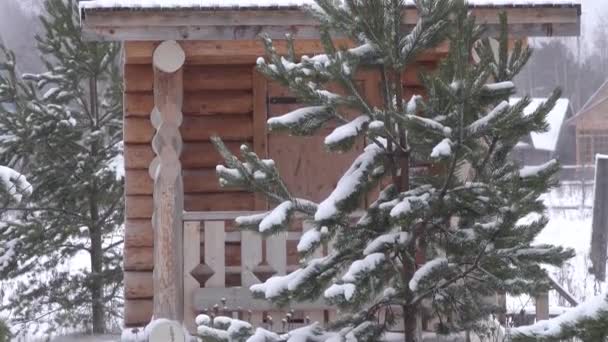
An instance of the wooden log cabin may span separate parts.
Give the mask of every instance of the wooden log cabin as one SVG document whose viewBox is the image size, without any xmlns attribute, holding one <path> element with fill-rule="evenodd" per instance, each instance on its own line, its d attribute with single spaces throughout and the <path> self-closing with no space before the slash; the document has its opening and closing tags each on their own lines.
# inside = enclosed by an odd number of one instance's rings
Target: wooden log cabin
<svg viewBox="0 0 608 342">
<path fill-rule="evenodd" d="M 122 41 L 124 49 L 124 156 L 126 172 L 125 196 L 126 206 L 124 257 L 125 326 L 139 326 L 147 323 L 152 317 L 182 320 L 192 329 L 195 314 L 218 304 L 238 313 L 259 324 L 268 311 L 280 320 L 282 313 L 267 303 L 251 300 L 246 288 L 274 273 L 285 274 L 296 267 L 298 258 L 295 248 L 306 222 L 287 233 L 264 241 L 253 234 L 235 230 L 231 221 L 238 215 L 267 208 L 266 201 L 250 193 L 219 188 L 214 169 L 221 160 L 208 139 L 215 134 L 221 136 L 236 151 L 242 143 L 250 143 L 259 155 L 275 159 L 287 183 L 298 196 L 318 200 L 328 194 L 352 159 L 352 155 L 331 155 L 323 150 L 321 137 L 297 138 L 281 135 L 267 135 L 266 119 L 294 109 L 298 104 L 287 91 L 259 75 L 254 67 L 257 57 L 265 54 L 258 36 L 263 32 L 268 34 L 285 50 L 284 34 L 291 33 L 295 38 L 297 55 L 312 55 L 323 52 L 318 36 L 317 22 L 301 7 L 312 0 L 223 0 L 89 0 L 80 3 L 83 34 L 91 40 Z M 506 11 L 509 17 L 509 30 L 513 37 L 568 36 L 579 35 L 581 7 L 578 0 L 469 0 L 471 10 L 490 32 L 496 32 L 499 11 Z M 416 74 L 421 68 L 433 69 L 448 49 L 442 46 L 419 56 L 416 70 L 408 69 L 404 78 L 405 96 L 423 92 Z M 328 321 L 329 312 L 319 303 L 304 303 L 294 307 L 293 321 L 308 316 L 313 320 Z M 358 77 L 365 94 L 371 102 L 380 101 L 378 74 L 362 72 Z M 404 25 L 413 25 L 416 19 L 415 8 L 407 8 L 403 17 Z"/>
</svg>

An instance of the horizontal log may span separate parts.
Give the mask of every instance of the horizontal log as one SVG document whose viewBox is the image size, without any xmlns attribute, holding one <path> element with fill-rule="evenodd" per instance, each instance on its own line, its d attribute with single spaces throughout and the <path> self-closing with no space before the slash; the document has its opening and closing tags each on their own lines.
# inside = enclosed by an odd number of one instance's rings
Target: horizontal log
<svg viewBox="0 0 608 342">
<path fill-rule="evenodd" d="M 184 146 L 181 157 L 182 167 L 186 169 L 215 168 L 216 165 L 225 162 L 213 145 L 209 142 L 190 142 L 184 144 Z M 224 142 L 230 151 L 231 150 L 234 154 L 239 155 L 239 151 L 242 144 L 241 142 L 228 142 Z M 246 142 L 245 143 L 251 145 L 250 141 Z"/>
<path fill-rule="evenodd" d="M 125 65 L 123 73 L 124 85 L 124 90 L 127 92 L 144 92 L 153 90 L 154 82 L 154 73 L 153 68 L 151 64 L 144 64 L 140 65 Z"/>
<path fill-rule="evenodd" d="M 218 178 L 215 171 L 215 168 L 210 168 L 206 169 L 184 170 L 183 173 L 184 193 L 210 193 L 228 191 L 226 192 L 234 191 L 238 191 L 231 188 L 222 188 L 219 184 Z"/>
<path fill-rule="evenodd" d="M 133 196 L 126 196 L 125 201 L 125 211 L 127 219 L 148 219 L 152 217 L 153 209 L 153 201 L 152 196 L 146 195 L 135 195 Z"/>
<path fill-rule="evenodd" d="M 153 298 L 154 293 L 153 288 L 153 272 L 124 272 L 124 293 L 126 299 L 146 299 Z"/>
<path fill-rule="evenodd" d="M 153 194 L 154 186 L 154 181 L 150 176 L 147 170 L 144 169 L 140 170 L 127 170 L 125 173 L 125 195 L 149 195 Z"/>
<path fill-rule="evenodd" d="M 153 315 L 153 299 L 127 299 L 124 303 L 124 323 L 126 327 L 135 327 L 144 326 L 148 324 L 151 320 Z M 144 334 L 140 330 L 139 335 Z"/>
<path fill-rule="evenodd" d="M 218 136 L 227 141 L 249 141 L 253 138 L 252 115 L 225 115 L 193 116 L 184 116 L 183 123 L 180 129 L 183 141 L 209 141 L 212 136 Z M 124 119 L 124 141 L 128 144 L 143 144 L 150 143 L 156 131 L 148 118 L 136 117 L 129 117 Z"/>
<path fill-rule="evenodd" d="M 184 199 L 184 207 L 186 211 L 217 211 L 221 210 L 228 211 L 240 211 L 253 210 L 254 204 L 254 196 L 252 193 L 244 192 L 227 192 L 223 193 L 212 193 L 190 194 L 185 194 Z"/>
<path fill-rule="evenodd" d="M 252 65 L 209 66 L 193 65 L 186 65 L 184 68 L 184 76 L 183 83 L 185 92 L 189 92 L 205 90 L 250 90 L 252 87 Z M 126 64 L 124 70 L 125 92 L 149 92 L 153 91 L 154 81 L 154 74 L 151 65 L 145 64 Z"/>
<path fill-rule="evenodd" d="M 227 141 L 251 141 L 253 136 L 252 115 L 214 115 L 212 116 L 184 116 L 184 120 L 180 129 L 183 141 L 207 141 L 213 136 L 218 136 Z"/>
<path fill-rule="evenodd" d="M 181 156 L 181 160 L 183 169 L 215 168 L 215 166 L 223 162 L 223 160 L 213 145 L 209 142 L 190 142 L 184 144 Z M 124 150 L 125 166 L 127 170 L 139 169 L 147 171 L 150 164 L 154 157 L 154 153 L 150 144 L 126 144 Z M 240 142 L 226 142 L 227 147 L 234 153 L 238 155 L 241 144 Z M 252 145 L 250 141 L 245 143 Z"/>
<path fill-rule="evenodd" d="M 215 90 L 252 90 L 252 77 L 253 69 L 251 65 L 209 66 L 186 65 L 184 69 L 184 91 Z"/>
<path fill-rule="evenodd" d="M 128 118 L 124 118 L 123 123 L 123 138 L 125 143 L 145 144 L 151 142 L 153 137 L 155 133 L 155 130 L 150 121 L 149 118 L 135 117 L 130 117 Z"/>
<path fill-rule="evenodd" d="M 125 223 L 125 241 L 124 243 L 126 248 L 131 247 L 153 247 L 154 243 L 154 234 L 152 226 L 152 223 L 150 219 L 128 219 Z"/>
<path fill-rule="evenodd" d="M 251 40 L 221 40 L 209 41 L 197 40 L 179 41 L 186 54 L 186 64 L 190 65 L 221 64 L 254 64 L 258 56 L 265 56 L 264 46 L 258 38 Z M 124 44 L 126 64 L 151 64 L 153 52 L 158 43 L 154 41 L 129 41 Z M 317 39 L 298 39 L 295 44 L 295 51 L 298 56 L 324 53 L 323 44 Z M 417 60 L 435 60 L 447 52 L 447 45 L 443 45 L 430 51 L 420 54 Z M 275 47 L 280 54 L 287 54 L 287 45 L 285 39 L 274 40 Z M 352 43 L 343 39 L 334 40 L 336 46 L 352 47 Z"/>
<path fill-rule="evenodd" d="M 211 193 L 227 191 L 236 191 L 230 188 L 222 188 L 219 183 L 214 167 L 203 169 L 189 169 L 183 170 L 184 193 Z M 149 176 L 147 170 L 127 170 L 125 184 L 125 189 L 126 195 L 152 195 L 154 190 L 154 182 Z"/>
<path fill-rule="evenodd" d="M 125 170 L 136 169 L 143 169 L 147 170 L 149 166 L 155 155 L 150 144 L 149 143 L 139 144 L 130 144 L 126 143 L 124 147 Z"/>
<path fill-rule="evenodd" d="M 185 92 L 182 112 L 188 115 L 203 115 L 226 114 L 244 114 L 251 113 L 253 109 L 253 99 L 250 91 L 242 90 L 222 90 L 218 91 L 212 90 L 207 91 Z M 137 116 L 149 117 L 154 105 L 154 101 L 152 92 L 128 92 L 124 94 L 125 106 L 125 117 Z"/>
<path fill-rule="evenodd" d="M 123 265 L 124 271 L 152 271 L 154 267 L 154 256 L 153 247 L 129 247 L 124 249 Z"/>
</svg>

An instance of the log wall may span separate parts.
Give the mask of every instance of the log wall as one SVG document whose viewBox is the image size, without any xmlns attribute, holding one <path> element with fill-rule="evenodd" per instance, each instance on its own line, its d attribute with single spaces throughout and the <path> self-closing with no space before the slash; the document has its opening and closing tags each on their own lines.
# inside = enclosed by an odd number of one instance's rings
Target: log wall
<svg viewBox="0 0 608 342">
<path fill-rule="evenodd" d="M 252 144 L 258 154 L 275 158 L 288 183 L 293 185 L 302 196 L 318 199 L 332 189 L 342 171 L 353 161 L 350 155 L 336 159 L 323 151 L 321 135 L 307 142 L 287 136 L 268 136 L 265 130 L 267 116 L 279 115 L 298 106 L 296 102 L 289 104 L 278 103 L 291 96 L 284 90 L 268 82 L 254 71 L 256 57 L 264 54 L 261 43 L 244 41 L 202 42 L 179 42 L 187 54 L 183 75 L 183 121 L 180 130 L 184 143 L 181 159 L 184 190 L 184 210 L 189 211 L 247 211 L 264 209 L 267 205 L 263 199 L 250 193 L 220 188 L 215 175 L 215 166 L 222 160 L 208 139 L 214 135 L 220 135 L 235 153 L 242 143 Z M 158 42 L 126 42 L 124 61 L 124 148 L 126 175 L 125 187 L 126 207 L 124 265 L 125 278 L 125 326 L 136 326 L 146 324 L 152 316 L 152 273 L 154 266 L 153 230 L 152 225 L 154 183 L 147 172 L 154 155 L 151 145 L 155 130 L 150 121 L 150 114 L 154 106 L 152 54 Z M 419 59 L 419 69 L 410 68 L 403 78 L 406 97 L 423 92 L 416 74 L 421 68 L 433 69 L 438 59 L 446 54 L 445 46 L 422 55 Z M 381 102 L 382 95 L 378 89 L 379 79 L 375 72 L 360 76 L 362 91 L 372 103 Z M 227 242 L 224 246 L 227 266 L 241 264 L 239 244 Z M 314 54 L 323 51 L 318 41 L 306 41 L 296 46 L 299 54 Z M 314 169 L 323 165 L 314 165 L 320 160 L 325 162 L 326 181 L 321 182 Z M 286 252 L 287 261 L 296 262 L 295 243 L 289 243 Z M 227 284 L 238 285 L 239 277 L 227 277 Z M 302 148 L 286 150 L 287 143 Z"/>
</svg>

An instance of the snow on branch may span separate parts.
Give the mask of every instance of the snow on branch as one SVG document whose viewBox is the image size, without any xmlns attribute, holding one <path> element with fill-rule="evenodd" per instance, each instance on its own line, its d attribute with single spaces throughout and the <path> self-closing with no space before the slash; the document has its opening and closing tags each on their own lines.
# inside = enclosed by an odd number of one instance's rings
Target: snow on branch
<svg viewBox="0 0 608 342">
<path fill-rule="evenodd" d="M 533 341 L 550 341 L 566 339 L 576 336 L 580 337 L 586 336 L 591 339 L 583 339 L 589 341 L 602 341 L 608 334 L 608 292 L 601 295 L 594 297 L 569 310 L 561 315 L 551 319 L 540 321 L 532 325 L 512 328 L 510 332 L 514 342 Z"/>
<path fill-rule="evenodd" d="M 448 260 L 442 257 L 441 258 L 437 258 L 427 262 L 415 272 L 412 278 L 409 283 L 409 287 L 413 292 L 417 291 L 419 286 L 420 282 L 427 278 L 439 270 L 445 268 L 448 264 Z"/>
<path fill-rule="evenodd" d="M 334 129 L 324 140 L 325 145 L 331 150 L 340 149 L 341 146 L 346 146 L 350 147 L 354 141 L 357 136 L 362 132 L 366 124 L 370 122 L 370 117 L 366 115 L 362 115 L 351 121 Z"/>
<path fill-rule="evenodd" d="M 267 122 L 271 131 L 278 131 L 285 130 L 297 135 L 305 135 L 313 132 L 320 127 L 327 121 L 333 117 L 332 109 L 326 106 L 311 106 L 297 109 L 281 116 L 270 118 Z"/>
<path fill-rule="evenodd" d="M 365 149 L 363 153 L 355 160 L 351 166 L 345 173 L 339 181 L 336 187 L 329 196 L 324 201 L 320 203 L 314 217 L 316 221 L 330 220 L 340 215 L 340 211 L 346 207 L 349 200 L 356 200 L 369 180 L 371 173 L 376 166 L 377 160 L 384 151 L 380 146 L 373 144 L 369 144 Z"/>
<path fill-rule="evenodd" d="M 554 159 L 543 164 L 536 166 L 526 166 L 521 169 L 520 168 L 519 175 L 521 178 L 525 178 L 534 177 L 544 173 L 556 167 L 558 162 Z"/>
<path fill-rule="evenodd" d="M 15 201 L 20 202 L 22 198 L 23 194 L 29 195 L 32 191 L 32 186 L 27 180 L 25 176 L 14 170 L 10 168 L 4 166 L 0 166 L 0 187 L 4 189 Z"/>
<path fill-rule="evenodd" d="M 509 107 L 508 101 L 503 101 L 500 103 L 486 115 L 480 118 L 472 123 L 467 127 L 467 131 L 473 134 L 478 132 L 484 129 L 491 123 L 506 112 Z"/>
</svg>

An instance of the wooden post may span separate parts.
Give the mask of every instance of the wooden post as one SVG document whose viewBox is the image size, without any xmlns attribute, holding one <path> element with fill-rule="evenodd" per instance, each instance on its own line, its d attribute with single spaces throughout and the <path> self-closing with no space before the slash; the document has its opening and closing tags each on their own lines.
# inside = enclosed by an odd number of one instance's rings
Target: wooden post
<svg viewBox="0 0 608 342">
<path fill-rule="evenodd" d="M 606 210 L 608 203 L 608 156 L 597 155 L 596 159 L 595 182 L 595 195 L 593 209 L 593 213 L 592 232 L 590 257 L 592 262 L 592 272 L 595 276 L 597 280 L 605 281 L 606 277 L 606 262 L 608 259 L 608 210 Z"/>
<path fill-rule="evenodd" d="M 544 292 L 539 294 L 536 296 L 536 321 L 546 320 L 549 319 L 549 296 L 548 292 Z"/>
<path fill-rule="evenodd" d="M 183 67 L 185 60 L 185 53 L 176 41 L 165 41 L 158 46 L 153 55 L 154 79 L 154 98 L 155 106 L 151 115 L 151 122 L 157 131 L 151 143 L 156 156 L 150 166 L 150 174 L 154 180 L 154 211 L 152 221 L 154 229 L 154 319 L 162 318 L 182 322 L 184 310 L 183 283 L 183 225 L 182 221 L 183 205 L 183 186 L 181 174 L 180 154 L 182 149 L 182 141 L 179 128 L 182 122 L 183 78 Z"/>
</svg>

